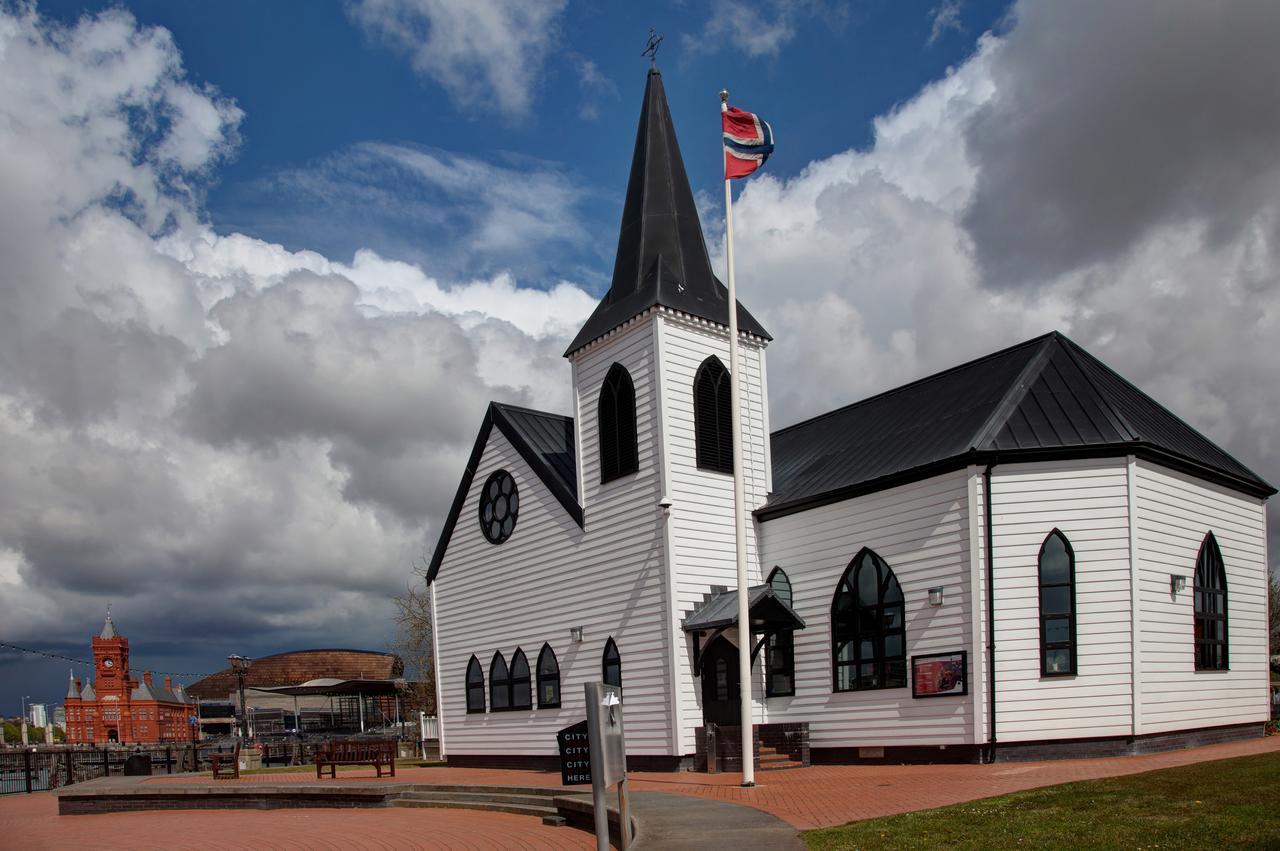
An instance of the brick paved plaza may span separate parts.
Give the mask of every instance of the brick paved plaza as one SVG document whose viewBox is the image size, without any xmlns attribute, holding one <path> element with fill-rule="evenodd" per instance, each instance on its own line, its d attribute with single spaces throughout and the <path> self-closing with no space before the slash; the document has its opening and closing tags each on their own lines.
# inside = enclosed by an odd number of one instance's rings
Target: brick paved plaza
<svg viewBox="0 0 1280 851">
<path fill-rule="evenodd" d="M 571 828 L 547 828 L 531 817 L 455 810 L 340 810 L 188 811 L 58 817 L 52 794 L 9 796 L 0 800 L 0 848 L 42 848 L 85 847 L 87 838 L 119 836 L 121 845 L 92 844 L 104 848 L 365 848 L 480 849 L 591 848 L 591 835 Z M 761 773 L 756 789 L 738 788 L 735 775 L 636 773 L 631 778 L 635 790 L 695 796 L 750 806 L 779 817 L 799 829 L 838 825 L 849 821 L 935 807 L 1061 783 L 1118 776 L 1212 760 L 1280 751 L 1280 736 L 1138 757 L 978 765 L 829 766 Z M 414 768 L 400 770 L 395 782 L 410 783 L 556 786 L 557 775 L 539 772 L 452 768 Z M 313 772 L 252 775 L 220 783 L 316 783 Z M 367 769 L 339 772 L 337 784 L 378 782 Z M 191 783 L 191 777 L 156 777 L 147 784 Z M 155 844 L 138 843 L 143 836 Z"/>
</svg>

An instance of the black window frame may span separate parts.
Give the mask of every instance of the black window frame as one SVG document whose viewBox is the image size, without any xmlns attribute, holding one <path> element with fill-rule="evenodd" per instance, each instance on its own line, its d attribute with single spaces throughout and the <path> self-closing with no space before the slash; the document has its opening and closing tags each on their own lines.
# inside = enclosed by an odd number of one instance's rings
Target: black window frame
<svg viewBox="0 0 1280 851">
<path fill-rule="evenodd" d="M 1203 540 L 1197 556 L 1193 580 L 1193 641 L 1194 665 L 1196 671 L 1229 671 L 1229 609 L 1228 588 L 1224 560 L 1214 534 L 1210 530 Z M 1221 623 L 1221 638 L 1203 638 L 1207 625 Z M 1213 607 L 1204 605 L 1211 598 L 1220 602 L 1220 611 L 1213 611 Z M 1204 653 L 1211 648 L 1220 649 L 1220 653 Z M 1209 661 L 1203 661 L 1211 656 Z"/>
<path fill-rule="evenodd" d="M 468 663 L 465 682 L 465 688 L 466 710 L 468 714 L 482 714 L 486 712 L 486 694 L 484 672 L 477 658 L 473 653 Z M 478 687 L 479 693 L 479 706 L 475 705 L 473 701 L 473 690 Z M 473 671 L 478 679 L 472 677 Z"/>
<path fill-rule="evenodd" d="M 776 697 L 795 696 L 794 630 L 788 629 L 778 631 L 769 635 L 765 649 L 766 685 L 766 697 Z M 780 566 L 775 566 L 766 580 L 778 598 L 791 608 L 793 599 L 793 587 L 787 574 Z M 785 600 L 775 582 L 779 576 L 786 585 Z M 787 685 L 782 688 L 777 687 L 776 677 L 785 677 Z"/>
<path fill-rule="evenodd" d="M 513 655 L 509 669 L 510 695 L 509 705 L 512 711 L 524 711 L 533 709 L 532 678 L 527 658 L 522 649 L 517 647 Z M 524 690 L 523 696 L 519 693 L 522 685 Z M 522 674 L 518 666 L 522 666 Z"/>
<path fill-rule="evenodd" d="M 489 675 L 489 696 L 491 711 L 496 712 L 510 711 L 511 685 L 510 670 L 501 651 L 496 651 L 491 660 Z M 504 705 L 499 705 L 498 696 L 501 695 Z M 501 677 L 496 668 L 500 662 L 501 666 Z"/>
<path fill-rule="evenodd" d="M 518 521 L 520 498 L 518 484 L 512 474 L 503 468 L 495 471 L 487 477 L 479 496 L 477 511 L 477 519 L 484 537 L 490 544 L 500 545 L 506 542 L 513 533 Z M 486 508 L 491 508 L 495 513 L 498 509 L 497 499 L 503 499 L 503 516 L 496 521 L 500 526 L 497 534 L 492 533 L 491 523 L 495 522 L 493 517 L 486 518 Z M 494 496 L 490 496 L 491 486 L 496 484 L 500 491 L 506 479 L 510 481 L 511 487 L 509 491 Z M 510 519 L 510 529 L 504 529 L 506 519 Z"/>
<path fill-rule="evenodd" d="M 731 413 L 731 375 L 717 356 L 711 355 L 702 362 L 695 374 L 693 388 L 696 466 L 699 470 L 733 474 L 733 435 Z"/>
<path fill-rule="evenodd" d="M 634 383 L 627 369 L 615 361 L 610 368 L 601 386 L 597 407 L 597 430 L 599 449 L 601 484 L 638 472 L 638 440 Z"/>
<path fill-rule="evenodd" d="M 850 562 L 841 576 L 831 603 L 832 692 L 849 692 L 904 688 L 908 687 L 905 615 L 905 596 L 894 572 L 888 562 L 868 547 L 863 547 Z M 860 570 L 867 561 L 876 568 L 876 600 L 872 603 L 862 602 L 858 582 Z M 886 651 L 885 639 L 894 636 L 900 636 L 900 653 L 890 654 Z M 886 628 L 885 614 L 896 609 L 898 627 Z M 863 665 L 873 665 L 873 682 L 864 685 Z M 841 644 L 848 644 L 853 650 L 852 659 L 840 660 Z M 844 667 L 852 670 L 848 686 L 841 687 L 841 671 Z M 847 594 L 850 600 L 846 614 L 841 615 L 841 599 Z M 872 644 L 870 657 L 864 658 L 862 644 L 868 641 Z M 864 616 L 877 627 L 863 632 L 862 623 Z M 896 592 L 897 601 L 888 600 L 891 592 Z"/>
<path fill-rule="evenodd" d="M 1078 676 L 1078 638 L 1076 602 L 1076 561 L 1073 548 L 1065 533 L 1055 527 L 1043 540 L 1037 556 L 1037 603 L 1039 619 L 1039 651 L 1041 676 L 1047 678 Z M 1044 573 L 1046 548 L 1055 538 L 1062 542 L 1068 561 L 1068 578 L 1066 582 L 1046 583 Z M 1063 587 L 1068 588 L 1069 606 L 1066 612 L 1045 612 L 1045 591 Z M 1048 653 L 1067 650 L 1069 654 L 1069 671 L 1049 671 L 1047 663 Z M 1068 621 L 1068 640 L 1049 641 L 1047 623 L 1064 619 Z"/>
<path fill-rule="evenodd" d="M 544 643 L 539 654 L 536 671 L 537 697 L 537 709 L 561 708 L 561 689 L 560 670 L 557 656 L 549 643 Z M 544 685 L 554 684 L 554 699 L 544 700 Z M 544 672 L 544 660 L 549 656 L 551 662 L 550 669 Z"/>
<path fill-rule="evenodd" d="M 602 672 L 602 681 L 607 684 L 611 684 L 621 688 L 622 682 L 620 654 L 614 639 L 611 635 L 606 642 L 601 658 Z M 616 682 L 610 679 L 610 665 L 616 669 Z"/>
</svg>

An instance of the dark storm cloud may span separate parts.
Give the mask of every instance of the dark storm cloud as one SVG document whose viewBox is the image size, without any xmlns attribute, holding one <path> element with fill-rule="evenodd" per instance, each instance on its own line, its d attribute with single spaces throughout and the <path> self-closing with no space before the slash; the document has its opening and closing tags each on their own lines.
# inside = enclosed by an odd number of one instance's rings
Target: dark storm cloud
<svg viewBox="0 0 1280 851">
<path fill-rule="evenodd" d="M 1187 221 L 1202 223 L 1213 243 L 1233 239 L 1280 190 L 1280 4 L 1269 0 L 1172 0 L 1152 3 L 1087 1 L 1083 2 L 1024 2 L 1015 7 L 1012 25 L 991 66 L 997 94 L 972 117 L 966 140 L 979 177 L 964 223 L 974 240 L 987 284 L 999 287 L 1033 286 L 1047 277 L 1120 257 L 1158 225 Z"/>
</svg>

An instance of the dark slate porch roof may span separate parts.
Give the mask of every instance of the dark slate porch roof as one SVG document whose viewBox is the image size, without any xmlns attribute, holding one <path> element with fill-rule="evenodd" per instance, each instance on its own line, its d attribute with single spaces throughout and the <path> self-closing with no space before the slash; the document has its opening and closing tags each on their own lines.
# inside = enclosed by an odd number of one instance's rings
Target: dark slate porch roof
<svg viewBox="0 0 1280 851">
<path fill-rule="evenodd" d="M 785 603 L 777 597 L 770 585 L 751 586 L 748 590 L 748 609 L 750 616 L 752 632 L 757 633 L 774 629 L 803 629 L 806 623 Z M 686 632 L 711 630 L 736 625 L 738 621 L 737 590 L 716 592 L 684 619 L 683 628 Z"/>
<path fill-rule="evenodd" d="M 773 491 L 757 517 L 768 519 L 974 464 L 1055 458 L 1137 455 L 1261 498 L 1277 492 L 1269 484 L 1065 336 L 1054 332 L 772 433 Z"/>
<path fill-rule="evenodd" d="M 679 148 L 660 73 L 654 68 L 648 74 L 625 199 L 611 287 L 565 352 L 567 356 L 657 304 L 727 326 L 729 321 L 727 289 L 712 272 L 696 207 Z M 763 326 L 738 303 L 739 330 L 770 340 Z"/>
<path fill-rule="evenodd" d="M 495 402 L 491 402 L 487 411 L 448 515 L 443 526 L 426 575 L 427 583 L 432 582 L 437 574 L 491 432 L 495 426 L 504 434 L 546 487 L 581 528 L 584 520 L 577 493 L 574 421 L 569 417 Z"/>
</svg>

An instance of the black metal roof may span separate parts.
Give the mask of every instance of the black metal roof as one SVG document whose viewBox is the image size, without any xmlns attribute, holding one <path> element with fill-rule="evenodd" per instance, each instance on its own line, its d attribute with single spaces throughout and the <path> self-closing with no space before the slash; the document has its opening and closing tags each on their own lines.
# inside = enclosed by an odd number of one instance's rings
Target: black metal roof
<svg viewBox="0 0 1280 851">
<path fill-rule="evenodd" d="M 779 599 L 771 586 L 766 584 L 749 587 L 748 592 L 748 608 L 753 633 L 778 628 L 793 629 L 804 629 L 805 623 L 786 603 Z M 710 630 L 734 625 L 738 622 L 737 590 L 728 590 L 710 594 L 704 602 L 684 619 L 683 628 L 686 632 Z"/>
<path fill-rule="evenodd" d="M 529 466 L 580 527 L 584 521 L 577 495 L 576 458 L 573 418 L 495 402 L 491 402 L 486 414 L 428 567 L 426 579 L 429 585 L 437 575 L 492 429 L 496 426 L 505 435 Z"/>
<path fill-rule="evenodd" d="M 660 73 L 654 68 L 648 74 L 623 212 L 611 287 L 564 354 L 569 355 L 655 305 L 660 305 L 728 326 L 727 290 L 712 272 L 694 199 L 682 160 Z M 763 327 L 739 302 L 738 319 L 740 331 L 771 339 Z"/>
<path fill-rule="evenodd" d="M 773 492 L 756 516 L 766 519 L 976 463 L 1058 457 L 1140 455 L 1260 497 L 1270 496 L 1276 489 L 1059 332 L 1051 333 L 772 433 Z"/>
</svg>

